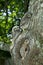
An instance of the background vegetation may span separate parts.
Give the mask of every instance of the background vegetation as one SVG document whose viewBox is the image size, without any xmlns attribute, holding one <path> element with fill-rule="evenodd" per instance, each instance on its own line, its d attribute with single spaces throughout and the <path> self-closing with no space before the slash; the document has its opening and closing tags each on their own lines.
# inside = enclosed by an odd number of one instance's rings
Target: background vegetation
<svg viewBox="0 0 43 65">
<path fill-rule="evenodd" d="M 10 40 L 9 36 L 11 33 L 12 28 L 15 24 L 16 26 L 17 19 L 19 21 L 20 18 L 20 21 L 26 11 L 28 10 L 28 6 L 29 0 L 0 0 L 0 41 L 4 42 L 5 43 L 11 43 Z"/>
</svg>

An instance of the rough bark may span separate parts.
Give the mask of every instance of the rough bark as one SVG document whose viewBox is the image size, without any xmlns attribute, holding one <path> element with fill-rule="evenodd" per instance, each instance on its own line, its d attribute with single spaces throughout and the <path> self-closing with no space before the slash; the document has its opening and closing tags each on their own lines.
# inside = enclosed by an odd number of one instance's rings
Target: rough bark
<svg viewBox="0 0 43 65">
<path fill-rule="evenodd" d="M 21 26 L 20 24 L 21 28 L 22 29 L 23 29 L 22 33 L 18 27 L 13 27 L 12 31 L 13 33 L 13 39 L 12 43 L 13 43 L 11 51 L 13 60 L 14 60 L 15 65 L 43 65 L 43 0 L 30 0 L 30 2 L 29 6 L 28 11 L 24 16 L 21 21 Z"/>
</svg>

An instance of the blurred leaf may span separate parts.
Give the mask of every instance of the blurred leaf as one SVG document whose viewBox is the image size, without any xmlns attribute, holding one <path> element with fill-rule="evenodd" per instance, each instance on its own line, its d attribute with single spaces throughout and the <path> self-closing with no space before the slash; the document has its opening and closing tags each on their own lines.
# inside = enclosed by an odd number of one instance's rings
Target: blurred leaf
<svg viewBox="0 0 43 65">
<path fill-rule="evenodd" d="M 0 0 L 0 41 L 4 41 L 6 43 L 11 43 L 9 37 L 8 39 L 7 34 L 11 33 L 12 29 L 13 26 L 17 24 L 15 24 L 16 22 L 16 18 L 22 18 L 24 14 L 23 9 L 25 8 L 23 7 L 24 5 L 23 1 L 25 0 L 7 0 L 9 1 L 5 0 Z"/>
</svg>

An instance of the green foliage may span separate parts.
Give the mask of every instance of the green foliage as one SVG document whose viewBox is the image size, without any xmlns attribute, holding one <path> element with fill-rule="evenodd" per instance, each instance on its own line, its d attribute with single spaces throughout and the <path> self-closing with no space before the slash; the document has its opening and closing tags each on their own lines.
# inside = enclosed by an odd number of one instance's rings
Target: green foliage
<svg viewBox="0 0 43 65">
<path fill-rule="evenodd" d="M 23 7 L 27 5 L 28 4 L 24 5 L 25 1 L 26 0 L 0 0 L 0 41 L 4 41 L 6 43 L 12 43 L 9 41 L 9 37 L 8 39 L 7 34 L 11 33 L 12 28 L 15 24 L 16 23 L 16 19 L 22 18 L 24 14 L 24 12 L 26 8 Z"/>
</svg>

